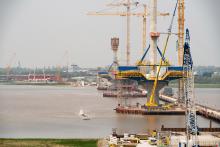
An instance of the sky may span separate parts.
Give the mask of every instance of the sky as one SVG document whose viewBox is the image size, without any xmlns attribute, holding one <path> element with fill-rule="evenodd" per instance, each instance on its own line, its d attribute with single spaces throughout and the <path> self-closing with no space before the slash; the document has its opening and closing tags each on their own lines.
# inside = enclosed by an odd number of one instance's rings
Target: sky
<svg viewBox="0 0 220 147">
<path fill-rule="evenodd" d="M 110 41 L 111 37 L 120 37 L 120 42 L 118 55 L 121 64 L 125 64 L 126 50 L 126 18 L 118 16 L 88 16 L 86 12 L 93 11 L 109 12 L 112 11 L 125 11 L 124 7 L 109 8 L 105 5 L 113 1 L 117 3 L 117 0 L 0 0 L 0 67 L 6 67 L 9 63 L 12 66 L 18 66 L 18 61 L 24 67 L 32 67 L 63 66 L 67 64 L 76 64 L 82 67 L 94 67 L 110 65 L 113 59 L 113 54 L 111 50 Z M 185 27 L 190 29 L 192 57 L 193 55 L 194 65 L 215 66 L 220 66 L 220 51 L 219 47 L 220 21 L 219 17 L 220 11 L 219 7 L 220 5 L 220 0 L 185 0 Z M 142 57 L 142 17 L 131 17 L 131 63 L 134 64 Z M 166 56 L 174 66 L 177 62 L 177 57 L 176 44 L 177 36 L 173 35 L 169 42 Z M 177 0 L 158 0 L 158 11 L 172 13 Z M 158 17 L 158 25 L 157 27 L 159 32 L 167 32 L 171 20 L 171 16 L 166 17 Z M 161 35 L 158 42 L 158 46 L 163 49 L 165 39 L 166 35 Z M 176 14 L 173 26 L 173 32 L 177 32 L 177 16 Z M 131 8 L 136 12 L 140 12 L 144 10 L 141 6 L 137 8 Z M 142 3 L 146 3 L 149 7 L 149 0 L 138 0 Z M 147 34 L 149 34 L 149 17 L 147 20 Z M 149 35 L 147 38 L 147 44 L 149 44 Z M 16 54 L 15 58 L 12 54 Z"/>
</svg>

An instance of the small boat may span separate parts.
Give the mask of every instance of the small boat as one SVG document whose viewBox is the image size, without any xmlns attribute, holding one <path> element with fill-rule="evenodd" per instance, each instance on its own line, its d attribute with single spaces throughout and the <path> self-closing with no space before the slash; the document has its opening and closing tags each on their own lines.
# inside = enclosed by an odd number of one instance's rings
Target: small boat
<svg viewBox="0 0 220 147">
<path fill-rule="evenodd" d="M 86 115 L 82 109 L 81 109 L 79 113 L 79 116 L 84 120 L 90 120 L 90 119 L 87 114 Z"/>
</svg>

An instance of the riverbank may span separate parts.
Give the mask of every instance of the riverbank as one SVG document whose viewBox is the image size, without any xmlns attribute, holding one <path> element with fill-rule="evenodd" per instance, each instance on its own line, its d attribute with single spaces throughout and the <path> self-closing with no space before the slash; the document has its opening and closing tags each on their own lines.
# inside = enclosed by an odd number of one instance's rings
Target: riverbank
<svg viewBox="0 0 220 147">
<path fill-rule="evenodd" d="M 25 85 L 29 86 L 27 85 L 34 86 L 48 86 L 63 87 L 76 87 L 74 86 L 73 86 L 69 84 L 57 84 L 59 83 L 49 84 L 46 83 L 42 84 L 43 83 L 35 84 L 31 83 L 27 84 L 23 84 L 7 83 L 0 83 L 0 85 L 21 85 L 25 86 Z M 209 83 L 205 84 L 201 84 L 195 83 L 195 88 L 220 88 L 220 84 L 207 84 Z M 178 84 L 174 83 L 170 83 L 169 86 L 173 88 L 178 88 Z M 93 85 L 92 87 L 94 87 Z"/>
<path fill-rule="evenodd" d="M 0 146 L 3 147 L 37 147 L 53 146 L 65 147 L 97 147 L 97 139 L 5 139 L 1 138 L 0 141 Z"/>
<path fill-rule="evenodd" d="M 220 84 L 199 84 L 195 83 L 195 88 L 220 88 Z"/>
<path fill-rule="evenodd" d="M 5 82 L 0 82 L 0 85 L 29 85 L 34 86 L 32 85 L 36 86 L 34 85 L 39 86 L 54 86 L 69 87 L 74 87 L 71 84 L 67 83 L 24 83 L 8 82 L 9 83 Z M 203 83 L 205 84 L 201 83 L 203 84 L 199 83 L 195 83 L 195 88 L 220 88 L 220 83 L 215 84 L 211 83 Z M 174 88 L 177 88 L 178 86 L 179 85 L 175 82 L 170 82 L 169 85 L 170 86 Z"/>
<path fill-rule="evenodd" d="M 71 84 L 67 83 L 62 82 L 64 83 L 50 82 L 22 82 L 12 81 L 10 82 L 0 82 L 0 85 L 32 85 L 47 86 L 68 86 Z"/>
</svg>

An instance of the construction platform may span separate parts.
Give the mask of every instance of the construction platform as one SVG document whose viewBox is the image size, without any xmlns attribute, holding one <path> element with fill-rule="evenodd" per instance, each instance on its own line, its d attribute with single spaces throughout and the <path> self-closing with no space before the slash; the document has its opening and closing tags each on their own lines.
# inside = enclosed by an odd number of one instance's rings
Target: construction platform
<svg viewBox="0 0 220 147">
<path fill-rule="evenodd" d="M 120 80 L 121 79 L 127 79 L 137 81 L 148 93 L 147 99 L 149 100 L 152 93 L 155 81 L 157 79 L 157 85 L 154 91 L 155 102 L 158 104 L 159 104 L 159 91 L 163 88 L 168 85 L 169 81 L 179 79 L 184 78 L 183 66 L 177 66 L 163 65 L 158 75 L 158 79 L 157 76 L 155 74 L 151 74 L 151 68 L 156 68 L 160 65 L 145 65 L 147 66 L 141 65 L 137 65 L 139 66 L 120 66 L 118 67 L 118 71 L 115 78 Z"/>
<path fill-rule="evenodd" d="M 142 108 L 138 107 L 129 107 L 120 106 L 116 107 L 115 111 L 118 113 L 128 114 L 132 114 L 149 115 L 185 115 L 185 110 L 183 108 L 179 107 L 173 107 L 169 109 L 168 109 L 161 107 L 155 108 L 151 109 L 153 108 L 141 107 Z"/>
<path fill-rule="evenodd" d="M 120 105 L 115 108 L 115 111 L 118 113 L 128 114 L 143 115 L 185 115 L 185 111 L 184 104 L 181 104 L 175 105 L 176 102 L 177 104 L 177 100 L 176 98 L 163 95 L 160 95 L 160 100 L 162 100 L 168 102 L 173 103 L 174 105 L 169 108 L 161 106 L 153 108 L 148 108 L 144 106 L 129 106 L 131 107 L 124 106 L 120 106 Z M 206 118 L 211 119 L 217 122 L 220 122 L 220 110 L 218 110 L 205 106 L 198 104 L 196 104 L 196 109 L 197 109 L 196 113 Z"/>
<path fill-rule="evenodd" d="M 161 130 L 161 131 L 165 131 L 178 132 L 186 132 L 186 128 L 167 128 L 162 125 Z M 220 132 L 220 128 L 212 128 L 211 126 L 208 128 L 198 128 L 199 130 L 199 132 Z"/>
<path fill-rule="evenodd" d="M 103 95 L 103 97 L 111 97 L 118 98 L 116 97 L 129 98 L 142 98 L 147 96 L 147 94 L 139 93 L 133 93 L 135 92 L 131 93 L 123 94 L 119 95 L 118 92 L 104 92 Z"/>
<path fill-rule="evenodd" d="M 141 69 L 141 66 L 119 66 L 118 69 L 119 70 L 117 74 L 116 75 L 116 79 L 129 79 L 139 81 L 144 81 L 146 82 L 151 81 L 155 81 L 156 77 L 149 74 L 142 73 L 140 69 Z M 165 66 L 163 71 L 162 69 L 160 73 L 159 74 L 158 81 L 169 81 L 179 79 L 184 77 L 183 71 L 183 67 L 181 66 Z"/>
</svg>

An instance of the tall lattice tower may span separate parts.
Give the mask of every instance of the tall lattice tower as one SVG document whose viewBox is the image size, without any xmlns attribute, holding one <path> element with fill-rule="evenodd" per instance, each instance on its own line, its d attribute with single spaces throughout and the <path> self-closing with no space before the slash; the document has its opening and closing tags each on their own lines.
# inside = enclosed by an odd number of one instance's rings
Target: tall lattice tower
<svg viewBox="0 0 220 147">
<path fill-rule="evenodd" d="M 198 140 L 197 137 L 198 129 L 197 125 L 196 108 L 195 104 L 194 87 L 193 65 L 193 63 L 190 51 L 190 40 L 189 31 L 187 28 L 186 33 L 186 41 L 184 45 L 183 68 L 184 66 L 184 95 L 186 111 L 186 131 L 187 147 L 191 146 L 195 146 L 197 147 Z"/>
<path fill-rule="evenodd" d="M 183 58 L 184 42 L 184 33 L 185 27 L 184 29 L 185 25 L 184 27 L 185 16 L 184 12 L 185 10 L 185 5 L 184 0 L 178 0 L 178 65 L 181 66 L 183 65 Z M 184 101 L 184 86 L 183 81 L 181 78 L 179 81 L 179 85 L 178 89 L 179 93 L 178 92 L 179 96 L 179 99 L 183 101 Z"/>
<path fill-rule="evenodd" d="M 184 27 L 185 16 L 184 11 L 185 9 L 184 0 L 178 0 L 178 62 L 179 66 L 182 66 L 183 64 L 183 58 L 184 42 L 184 31 L 185 29 L 184 30 L 185 25 Z"/>
</svg>

